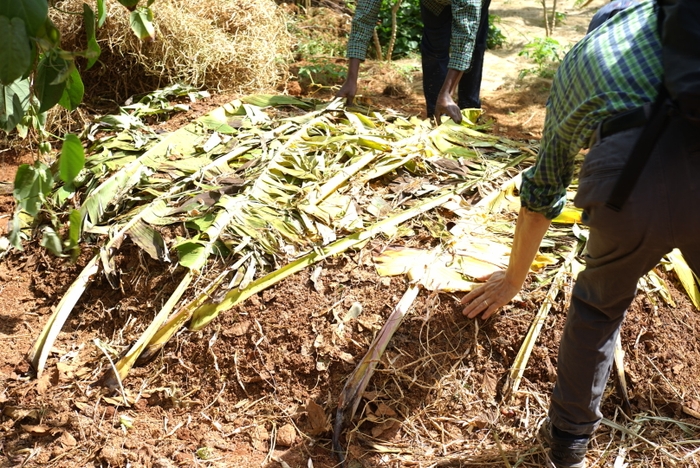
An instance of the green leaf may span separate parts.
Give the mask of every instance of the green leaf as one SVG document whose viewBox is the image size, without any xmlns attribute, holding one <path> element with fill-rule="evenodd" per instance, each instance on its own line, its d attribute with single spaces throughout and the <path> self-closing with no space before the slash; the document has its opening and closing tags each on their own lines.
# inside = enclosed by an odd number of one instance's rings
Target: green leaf
<svg viewBox="0 0 700 468">
<path fill-rule="evenodd" d="M 31 50 L 29 38 L 27 34 L 24 21 L 19 18 L 14 18 L 10 19 L 4 16 L 0 16 L 0 35 L 3 39 L 3 45 L 0 49 L 0 84 L 9 85 L 24 75 L 31 65 Z"/>
<path fill-rule="evenodd" d="M 82 222 L 83 218 L 81 212 L 78 210 L 73 209 L 70 213 L 69 218 L 69 245 L 71 249 L 76 247 L 79 242 L 82 229 Z"/>
<path fill-rule="evenodd" d="M 203 267 L 207 260 L 209 253 L 206 247 L 203 243 L 196 241 L 187 241 L 180 244 L 176 247 L 179 257 L 179 264 L 192 270 L 199 270 Z"/>
<path fill-rule="evenodd" d="M 21 122 L 26 110 L 29 108 L 30 84 L 29 78 L 12 83 L 8 86 L 0 85 L 0 128 L 9 133 Z"/>
<path fill-rule="evenodd" d="M 60 32 L 53 23 L 50 18 L 47 17 L 43 26 L 38 30 L 37 35 L 38 39 L 44 50 L 47 50 L 52 48 L 56 48 L 60 46 Z"/>
<path fill-rule="evenodd" d="M 45 0 L 4 0 L 0 2 L 0 16 L 4 16 L 8 18 L 19 18 L 26 24 L 27 32 L 30 36 L 36 36 L 45 22 L 48 16 L 48 2 Z"/>
<path fill-rule="evenodd" d="M 98 16 L 97 25 L 98 27 L 102 27 L 107 17 L 106 12 L 104 5 L 104 0 L 97 0 L 97 13 L 98 11 L 97 18 Z"/>
<path fill-rule="evenodd" d="M 135 10 L 134 9 L 138 4 L 140 0 L 118 0 L 121 4 L 131 11 Z"/>
<path fill-rule="evenodd" d="M 63 252 L 62 243 L 60 236 L 56 233 L 54 229 L 50 227 L 44 227 L 42 235 L 42 239 L 40 243 L 41 246 L 47 249 L 57 256 L 61 256 Z"/>
<path fill-rule="evenodd" d="M 215 116 L 207 114 L 199 119 L 198 118 L 198 122 L 202 124 L 205 128 L 216 131 L 223 134 L 236 134 L 237 130 L 229 125 L 226 121 L 222 121 Z"/>
<path fill-rule="evenodd" d="M 14 189 L 13 193 L 20 209 L 24 211 L 34 218 L 39 212 L 44 203 L 46 196 L 52 188 L 53 182 L 51 173 L 49 167 L 38 161 L 33 167 L 26 164 L 19 166 L 15 178 Z"/>
<path fill-rule="evenodd" d="M 19 250 L 23 250 L 22 243 L 22 229 L 20 217 L 18 213 L 16 213 L 12 220 L 11 228 L 8 234 L 8 239 L 13 247 Z"/>
<path fill-rule="evenodd" d="M 130 13 L 130 26 L 133 31 L 140 40 L 145 40 L 152 41 L 155 37 L 155 29 L 153 23 L 153 12 L 148 8 L 140 8 Z M 124 0 L 119 0 L 123 5 L 125 0 Z"/>
<path fill-rule="evenodd" d="M 59 161 L 59 174 L 61 179 L 66 183 L 71 183 L 84 167 L 85 161 L 85 156 L 83 148 L 79 138 L 72 134 L 67 134 L 65 137 Z"/>
<path fill-rule="evenodd" d="M 50 109 L 60 101 L 66 86 L 67 77 L 70 76 L 69 68 L 72 64 L 55 54 L 50 54 L 45 57 L 39 62 L 36 79 L 36 93 L 40 103 L 39 112 L 42 113 Z"/>
<path fill-rule="evenodd" d="M 73 69 L 65 82 L 65 88 L 58 103 L 67 110 L 72 111 L 76 109 L 82 101 L 84 93 L 84 86 L 80 74 L 76 68 Z"/>
<path fill-rule="evenodd" d="M 101 51 L 96 39 L 95 28 L 95 15 L 92 9 L 85 3 L 83 3 L 83 14 L 84 22 L 87 38 L 87 52 L 86 56 L 88 60 L 87 69 L 91 68 L 95 63 L 100 55 Z M 102 5 L 102 15 L 104 15 L 104 5 Z M 100 2 L 98 2 L 98 12 L 100 7 Z"/>
<path fill-rule="evenodd" d="M 310 103 L 298 99 L 290 96 L 280 95 L 269 95 L 262 94 L 258 95 L 253 95 L 242 97 L 240 101 L 263 108 L 268 107 L 283 106 L 287 105 L 294 106 L 304 109 L 312 109 L 314 106 Z"/>
</svg>

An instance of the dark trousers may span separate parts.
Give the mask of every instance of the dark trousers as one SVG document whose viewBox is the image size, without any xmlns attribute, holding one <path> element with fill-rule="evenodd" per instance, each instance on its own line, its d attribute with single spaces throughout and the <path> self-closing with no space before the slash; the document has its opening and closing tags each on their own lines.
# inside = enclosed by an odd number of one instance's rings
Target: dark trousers
<svg viewBox="0 0 700 468">
<path fill-rule="evenodd" d="M 616 212 L 606 207 L 605 203 L 642 129 L 637 128 L 611 135 L 596 143 L 587 154 L 581 171 L 575 205 L 584 209 L 583 221 L 590 229 L 586 258 L 586 268 L 577 278 L 559 350 L 557 382 L 554 389 L 549 413 L 553 424 L 559 429 L 578 435 L 589 435 L 596 429 L 602 417 L 599 407 L 612 364 L 614 345 L 627 308 L 635 296 L 638 279 L 656 265 L 662 257 L 673 249 L 678 247 L 691 268 L 700 274 L 700 140 L 698 130 L 680 118 L 672 118 L 668 128 L 659 140 L 632 193 L 621 211 Z"/>
<path fill-rule="evenodd" d="M 444 82 L 448 69 L 452 20 L 451 6 L 446 6 L 440 15 L 436 16 L 421 3 L 421 15 L 424 26 L 421 44 L 423 79 L 423 87 L 428 117 L 433 116 L 435 109 L 439 92 Z M 481 19 L 478 27 L 470 69 L 465 71 L 459 83 L 457 105 L 461 108 L 481 108 L 480 91 L 483 63 L 488 33 L 488 10 L 491 0 L 483 0 L 481 10 Z"/>
</svg>

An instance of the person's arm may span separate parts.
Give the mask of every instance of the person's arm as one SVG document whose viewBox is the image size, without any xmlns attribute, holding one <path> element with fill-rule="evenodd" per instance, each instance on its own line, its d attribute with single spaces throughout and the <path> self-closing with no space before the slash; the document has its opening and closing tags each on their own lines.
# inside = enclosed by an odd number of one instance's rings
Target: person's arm
<svg viewBox="0 0 700 468">
<path fill-rule="evenodd" d="M 480 285 L 463 297 L 461 302 L 464 307 L 463 314 L 473 319 L 482 313 L 482 318 L 486 319 L 510 302 L 521 290 L 541 242 L 552 221 L 543 215 L 523 207 L 520 211 L 516 225 L 513 245 L 507 270 L 493 273 L 484 284 Z"/>
<path fill-rule="evenodd" d="M 463 72 L 452 68 L 448 68 L 447 76 L 438 95 L 435 110 L 435 115 L 437 118 L 439 124 L 441 115 L 446 115 L 452 119 L 455 123 L 461 123 L 462 117 L 461 112 L 458 106 L 454 101 L 452 97 L 456 89 L 463 74 Z"/>
<path fill-rule="evenodd" d="M 347 71 L 347 77 L 345 82 L 335 96 L 338 97 L 345 97 L 347 106 L 352 105 L 357 92 L 357 86 L 359 71 L 361 60 L 357 58 L 350 58 Z"/>
<path fill-rule="evenodd" d="M 347 105 L 351 105 L 357 92 L 357 85 L 360 63 L 365 60 L 368 46 L 373 34 L 377 21 L 381 4 L 381 0 L 358 0 L 352 22 L 350 35 L 348 40 L 347 55 L 349 59 L 347 75 L 346 81 L 336 94 L 336 97 L 345 97 L 347 100 Z"/>
<path fill-rule="evenodd" d="M 471 68 L 472 56 L 474 49 L 481 16 L 481 0 L 453 0 L 451 5 L 452 11 L 451 39 L 450 50 L 451 50 L 448 68 L 457 70 L 466 71 Z"/>
</svg>

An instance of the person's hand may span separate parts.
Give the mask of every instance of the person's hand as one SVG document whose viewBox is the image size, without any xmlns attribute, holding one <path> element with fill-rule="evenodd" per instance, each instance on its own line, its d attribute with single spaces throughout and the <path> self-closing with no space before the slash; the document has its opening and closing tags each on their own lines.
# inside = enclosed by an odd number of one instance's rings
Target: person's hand
<svg viewBox="0 0 700 468">
<path fill-rule="evenodd" d="M 346 98 L 346 105 L 349 106 L 353 104 L 357 92 L 359 71 L 361 60 L 357 58 L 350 58 L 349 60 L 347 72 L 347 77 L 345 82 L 335 96 L 338 97 L 342 97 Z"/>
<path fill-rule="evenodd" d="M 357 92 L 357 81 L 349 78 L 342 86 L 335 96 L 338 97 L 342 97 L 346 98 L 346 105 L 348 106 L 352 105 Z"/>
<path fill-rule="evenodd" d="M 474 318 L 481 314 L 483 319 L 488 318 L 508 303 L 519 293 L 521 286 L 514 285 L 507 280 L 505 271 L 501 270 L 495 272 L 487 278 L 486 282 L 480 285 L 464 296 L 460 304 L 465 305 L 462 314 L 470 318 Z"/>
<path fill-rule="evenodd" d="M 458 106 L 449 94 L 443 93 L 441 91 L 436 104 L 435 113 L 435 117 L 440 124 L 442 115 L 446 115 L 456 123 L 461 123 L 462 119 L 462 115 Z"/>
</svg>

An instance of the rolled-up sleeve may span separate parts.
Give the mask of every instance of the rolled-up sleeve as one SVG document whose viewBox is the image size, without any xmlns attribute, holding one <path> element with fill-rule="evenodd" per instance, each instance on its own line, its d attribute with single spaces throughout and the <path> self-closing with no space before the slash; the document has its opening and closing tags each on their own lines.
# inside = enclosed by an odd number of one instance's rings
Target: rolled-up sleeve
<svg viewBox="0 0 700 468">
<path fill-rule="evenodd" d="M 530 210 L 541 214 L 549 219 L 553 219 L 560 214 L 566 203 L 566 193 L 574 174 L 574 159 L 581 149 L 586 147 L 600 119 L 597 115 L 598 99 L 592 99 L 581 106 L 570 108 L 566 107 L 567 98 L 576 93 L 559 72 L 555 78 L 547 105 L 547 111 L 539 153 L 535 165 L 523 172 L 520 194 L 521 204 Z"/>
<path fill-rule="evenodd" d="M 351 26 L 351 30 L 348 42 L 347 53 L 347 58 L 357 58 L 363 60 L 366 58 L 367 49 L 377 23 L 379 13 L 381 5 L 381 0 L 358 0 L 352 22 Z"/>
<path fill-rule="evenodd" d="M 571 182 L 573 175 L 573 164 L 564 164 L 566 158 L 547 157 L 541 153 L 535 165 L 523 172 L 520 193 L 521 204 L 531 211 L 539 213 L 549 219 L 553 219 L 559 215 L 565 206 L 567 188 Z"/>
<path fill-rule="evenodd" d="M 481 15 L 481 0 L 452 0 L 452 26 L 450 59 L 448 67 L 454 69 L 461 71 L 466 71 L 471 67 L 472 59 L 476 37 Z"/>
</svg>

